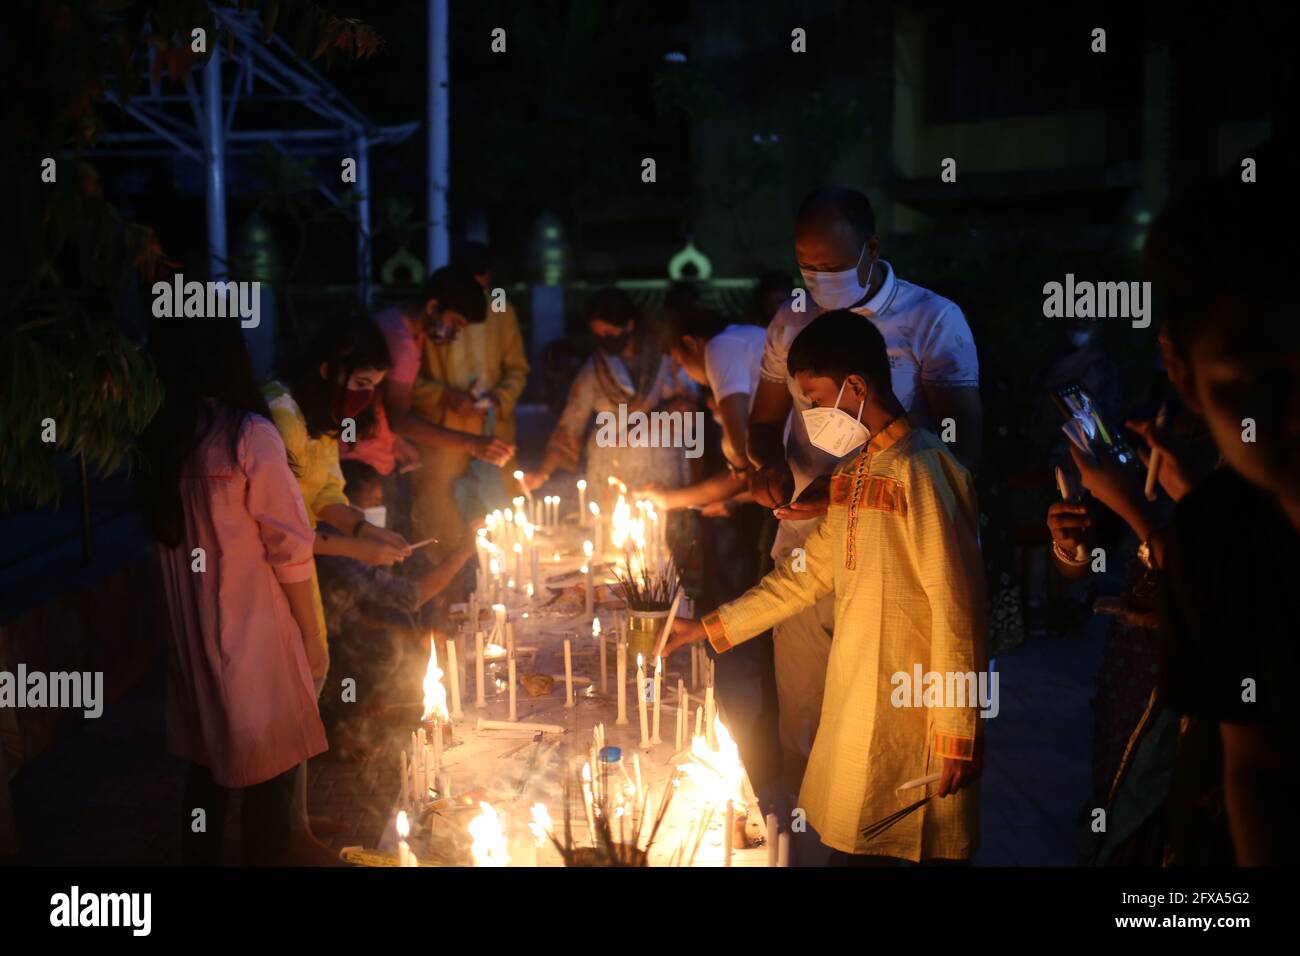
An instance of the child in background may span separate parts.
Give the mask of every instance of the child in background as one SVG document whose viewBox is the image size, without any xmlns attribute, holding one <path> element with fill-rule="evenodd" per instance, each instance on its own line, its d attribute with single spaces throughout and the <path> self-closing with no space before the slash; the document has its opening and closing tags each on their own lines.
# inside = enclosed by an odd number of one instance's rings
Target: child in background
<svg viewBox="0 0 1300 956">
<path fill-rule="evenodd" d="M 978 801 L 974 783 L 980 771 L 979 698 L 925 700 L 915 707 L 913 694 L 899 695 L 899 675 L 929 674 L 958 675 L 970 683 L 985 667 L 986 591 L 977 535 L 977 510 L 971 476 L 936 437 L 912 424 L 893 391 L 884 338 L 870 319 L 843 309 L 818 316 L 794 339 L 787 366 L 813 407 L 804 413 L 812 444 L 843 461 L 832 476 L 829 511 L 804 545 L 748 592 L 699 621 L 677 620 L 667 650 L 705 638 L 721 654 L 830 594 L 835 596 L 835 625 L 820 719 L 798 801 L 808 820 L 840 865 L 887 865 L 899 861 L 958 861 L 968 859 L 977 846 Z M 880 834 L 865 835 L 862 830 L 927 794 L 926 790 L 895 791 L 900 784 L 938 772 L 931 801 Z"/>
</svg>

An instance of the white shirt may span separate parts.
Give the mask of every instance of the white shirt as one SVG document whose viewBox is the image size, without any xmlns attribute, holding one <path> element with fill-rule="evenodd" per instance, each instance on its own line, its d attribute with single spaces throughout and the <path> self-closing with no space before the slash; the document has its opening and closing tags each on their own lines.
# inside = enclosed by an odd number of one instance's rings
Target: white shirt
<svg viewBox="0 0 1300 956">
<path fill-rule="evenodd" d="M 721 404 L 724 399 L 739 394 L 747 396 L 747 406 L 751 411 L 758 387 L 766 337 L 765 329 L 755 325 L 732 324 L 711 338 L 706 345 L 703 354 L 706 379 L 718 408 L 715 418 L 723 425 L 720 415 Z M 735 449 L 724 433 L 723 450 L 728 461 L 741 468 L 748 465 L 743 450 Z"/>
<path fill-rule="evenodd" d="M 978 386 L 978 362 L 973 335 L 958 305 L 920 286 L 898 279 L 890 263 L 882 259 L 877 264 L 885 270 L 885 279 L 875 295 L 852 311 L 870 318 L 882 333 L 889 358 L 893 391 L 903 406 L 910 411 L 916 403 L 923 384 L 949 387 Z M 839 460 L 810 445 L 801 412 L 811 407 L 785 365 L 789 350 L 798 333 L 825 310 L 807 296 L 803 313 L 793 310 L 793 297 L 781 305 L 767 330 L 761 369 L 762 380 L 786 384 L 794 402 L 786 433 L 786 455 L 795 479 L 796 496 L 815 478 L 832 473 Z M 781 559 L 820 523 L 820 518 L 781 522 L 772 553 L 774 558 Z"/>
<path fill-rule="evenodd" d="M 720 404 L 724 399 L 736 394 L 748 395 L 751 409 L 757 389 L 765 350 L 766 330 L 760 326 L 732 324 L 709 340 L 704 351 L 704 364 L 707 381 L 716 402 Z"/>
</svg>

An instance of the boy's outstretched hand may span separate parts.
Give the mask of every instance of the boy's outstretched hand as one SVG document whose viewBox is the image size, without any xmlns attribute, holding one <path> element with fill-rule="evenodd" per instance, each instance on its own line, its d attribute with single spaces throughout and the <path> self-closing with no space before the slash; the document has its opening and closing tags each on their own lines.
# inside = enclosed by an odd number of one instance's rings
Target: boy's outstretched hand
<svg viewBox="0 0 1300 956">
<path fill-rule="evenodd" d="M 706 638 L 706 633 L 702 624 L 697 620 L 679 617 L 674 620 L 672 630 L 669 635 L 663 651 L 663 656 L 667 659 L 676 649 Z"/>
</svg>

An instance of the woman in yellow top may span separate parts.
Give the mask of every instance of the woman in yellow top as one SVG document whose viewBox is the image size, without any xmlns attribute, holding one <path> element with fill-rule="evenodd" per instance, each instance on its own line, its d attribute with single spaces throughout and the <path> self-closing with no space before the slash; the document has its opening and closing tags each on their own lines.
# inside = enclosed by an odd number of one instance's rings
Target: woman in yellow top
<svg viewBox="0 0 1300 956">
<path fill-rule="evenodd" d="M 408 557 L 410 548 L 401 536 L 368 523 L 360 510 L 352 506 L 344 492 L 344 481 L 339 462 L 339 443 L 363 439 L 373 422 L 372 405 L 376 387 L 383 379 L 391 363 L 385 337 L 371 320 L 351 317 L 343 322 L 329 320 L 305 351 L 285 365 L 283 380 L 269 383 L 265 390 L 274 423 L 282 438 L 314 531 L 314 555 L 342 555 L 374 565 L 391 565 Z M 323 860 L 332 853 L 312 836 L 307 809 L 306 763 L 301 764 L 295 801 L 293 849 L 299 858 Z M 319 638 L 308 647 L 308 661 L 318 696 L 328 673 L 329 659 L 326 628 L 318 578 L 313 567 L 312 590 Z"/>
</svg>

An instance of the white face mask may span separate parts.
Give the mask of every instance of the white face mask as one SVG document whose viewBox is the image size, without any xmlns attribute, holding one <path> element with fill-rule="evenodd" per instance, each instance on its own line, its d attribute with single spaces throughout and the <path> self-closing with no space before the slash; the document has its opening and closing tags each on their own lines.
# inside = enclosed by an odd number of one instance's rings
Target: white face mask
<svg viewBox="0 0 1300 956">
<path fill-rule="evenodd" d="M 801 412 L 810 442 L 814 447 L 837 458 L 843 457 L 866 442 L 870 434 L 868 429 L 860 423 L 865 403 L 861 402 L 856 421 L 850 414 L 837 407 L 848 378 L 842 384 L 834 408 L 814 407 Z"/>
<path fill-rule="evenodd" d="M 365 520 L 370 524 L 382 528 L 386 527 L 386 506 L 381 505 L 362 509 Z"/>
<path fill-rule="evenodd" d="M 858 282 L 858 272 L 866 247 L 864 243 L 858 262 L 852 269 L 840 272 L 818 272 L 801 268 L 800 272 L 810 295 L 817 304 L 827 310 L 849 308 L 866 297 L 874 267 L 874 259 L 871 263 L 865 285 Z"/>
</svg>

